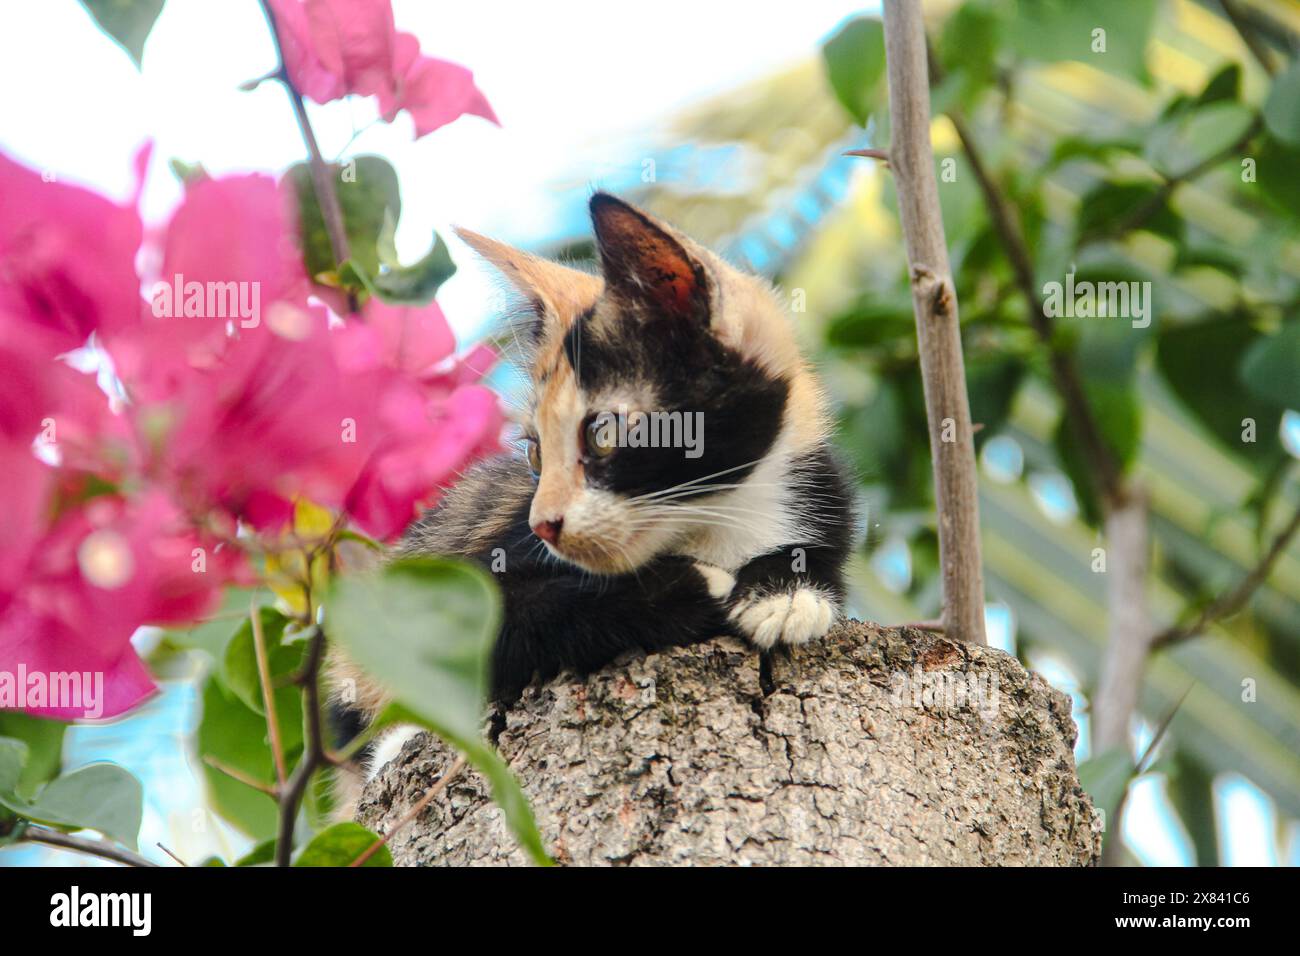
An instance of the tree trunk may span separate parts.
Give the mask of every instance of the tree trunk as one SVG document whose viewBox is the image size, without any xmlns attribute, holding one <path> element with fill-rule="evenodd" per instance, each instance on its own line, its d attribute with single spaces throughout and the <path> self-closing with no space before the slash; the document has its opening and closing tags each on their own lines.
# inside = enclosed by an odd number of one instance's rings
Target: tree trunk
<svg viewBox="0 0 1300 956">
<path fill-rule="evenodd" d="M 1100 831 L 1091 802 L 1078 783 L 1072 749 L 1076 736 L 1068 698 L 1004 653 L 922 632 L 849 621 L 835 628 L 825 640 L 762 660 L 753 650 L 730 638 L 616 663 L 585 680 L 565 679 L 529 691 L 518 705 L 491 716 L 498 746 L 528 795 L 549 851 L 558 862 L 577 865 L 686 864 L 1091 865 L 1100 857 Z M 524 864 L 481 777 L 467 769 L 389 843 L 397 865 Z M 419 735 L 367 786 L 358 809 L 360 822 L 384 834 L 453 763 L 456 754 L 430 735 Z"/>
</svg>

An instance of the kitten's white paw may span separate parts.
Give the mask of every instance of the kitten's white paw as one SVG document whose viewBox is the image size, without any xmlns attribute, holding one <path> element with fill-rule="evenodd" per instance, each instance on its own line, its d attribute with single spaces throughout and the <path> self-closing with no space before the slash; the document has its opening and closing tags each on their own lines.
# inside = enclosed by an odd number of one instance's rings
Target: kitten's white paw
<svg viewBox="0 0 1300 956">
<path fill-rule="evenodd" d="M 423 728 L 408 724 L 400 724 L 381 734 L 375 741 L 366 769 L 366 778 L 367 782 L 376 778 L 384 766 L 398 755 L 407 741 L 424 730 Z"/>
<path fill-rule="evenodd" d="M 833 598 L 813 588 L 799 588 L 793 591 L 752 598 L 738 603 L 731 612 L 731 617 L 759 649 L 767 650 L 779 642 L 792 645 L 800 644 L 823 637 L 829 630 L 837 615 L 838 609 Z"/>
<path fill-rule="evenodd" d="M 723 600 L 729 597 L 735 585 L 735 577 L 720 567 L 695 561 L 695 568 L 705 579 L 707 588 L 711 596 L 719 600 Z"/>
</svg>

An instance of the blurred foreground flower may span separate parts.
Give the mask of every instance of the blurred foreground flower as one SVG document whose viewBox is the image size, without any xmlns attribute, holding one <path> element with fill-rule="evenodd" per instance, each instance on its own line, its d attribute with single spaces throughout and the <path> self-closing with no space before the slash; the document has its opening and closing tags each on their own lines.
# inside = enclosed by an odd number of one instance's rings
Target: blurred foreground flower
<svg viewBox="0 0 1300 956">
<path fill-rule="evenodd" d="M 250 582 L 255 567 L 265 575 L 299 544 L 291 533 L 295 505 L 308 501 L 374 537 L 391 539 L 476 456 L 496 448 L 503 421 L 493 392 L 476 383 L 496 356 L 480 347 L 457 359 L 454 338 L 438 305 L 400 308 L 371 299 L 358 316 L 342 320 L 315 298 L 303 262 L 293 190 L 268 176 L 192 177 L 167 228 L 146 235 L 134 203 L 121 206 L 81 188 L 54 183 L 0 156 L 0 207 L 10 211 L 0 225 L 0 463 L 15 488 L 0 522 L 0 674 L 102 673 L 105 688 L 99 714 L 51 697 L 14 700 L 0 689 L 0 705 L 57 717 L 113 716 L 139 703 L 155 686 L 130 642 L 140 625 L 185 625 L 211 612 L 226 584 Z M 112 365 L 114 398 L 59 356 L 88 343 Z"/>
</svg>

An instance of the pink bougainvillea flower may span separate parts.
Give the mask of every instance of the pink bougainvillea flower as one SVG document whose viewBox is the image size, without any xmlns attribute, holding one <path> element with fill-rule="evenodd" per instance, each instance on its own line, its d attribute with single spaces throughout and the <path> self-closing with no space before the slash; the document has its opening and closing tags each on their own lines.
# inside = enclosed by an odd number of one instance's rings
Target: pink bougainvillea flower
<svg viewBox="0 0 1300 956">
<path fill-rule="evenodd" d="M 137 704 L 155 689 L 153 682 L 131 645 L 131 636 L 141 625 L 183 623 L 205 616 L 219 602 L 220 588 L 228 581 L 239 558 L 233 551 L 203 543 L 163 493 L 154 491 L 133 502 L 117 497 L 98 497 L 60 519 L 44 537 L 32 557 L 23 588 L 0 614 L 0 671 L 52 674 L 61 673 L 102 674 L 104 696 L 98 713 L 89 713 L 83 703 L 53 700 L 23 708 L 33 713 L 62 717 L 111 717 Z"/>
<path fill-rule="evenodd" d="M 129 711 L 151 696 L 157 688 L 146 666 L 128 641 L 113 643 L 115 653 L 106 653 L 99 641 L 89 639 L 85 629 L 76 627 L 61 618 L 37 612 L 25 604 L 19 604 L 0 614 L 0 671 L 12 676 L 14 683 L 8 690 L 0 686 L 0 709 L 19 709 L 32 715 L 63 720 L 110 718 Z M 79 701 L 49 689 L 51 684 L 79 688 Z"/>
<path fill-rule="evenodd" d="M 133 261 L 142 241 L 143 228 L 135 206 L 125 207 L 82 188 L 51 180 L 0 155 L 0 312 L 25 323 L 33 339 L 50 354 L 83 346 L 91 331 L 113 332 L 137 321 L 140 295 Z"/>
<path fill-rule="evenodd" d="M 215 367 L 192 374 L 170 400 L 155 409 L 159 416 L 155 466 L 190 511 L 219 508 L 261 530 L 277 530 L 291 515 L 293 499 L 299 495 L 326 506 L 339 506 L 377 441 L 377 396 L 371 383 L 343 374 L 338 366 L 323 314 L 301 312 L 298 319 L 280 320 L 282 326 L 291 326 L 292 338 L 268 325 L 242 334 Z"/>
<path fill-rule="evenodd" d="M 406 110 L 414 120 L 417 139 L 466 114 L 479 116 L 499 125 L 499 121 L 486 98 L 473 82 L 472 72 L 462 65 L 421 54 L 415 36 L 401 32 L 397 38 L 397 57 L 395 71 L 398 79 L 395 97 L 380 96 L 380 107 L 385 120 L 391 122 L 399 111 Z"/>
<path fill-rule="evenodd" d="M 380 95 L 391 87 L 396 34 L 390 0 L 270 0 L 281 41 L 283 57 L 291 79 L 303 95 L 317 102 L 325 103 L 349 94 Z"/>
<path fill-rule="evenodd" d="M 405 427 L 392 429 L 347 498 L 349 516 L 370 535 L 387 540 L 399 535 L 417 515 L 420 506 L 434 503 L 443 488 L 453 483 L 468 462 L 497 450 L 504 420 L 495 393 L 480 385 L 466 385 L 452 391 L 444 400 L 431 401 L 421 394 L 408 393 L 402 398 L 420 413 L 401 417 Z"/>
<path fill-rule="evenodd" d="M 460 386 L 478 382 L 489 373 L 500 357 L 496 348 L 486 343 L 478 343 L 463 353 L 418 376 L 419 380 L 434 394 L 443 394 Z"/>
<path fill-rule="evenodd" d="M 130 423 L 110 409 L 108 396 L 97 386 L 94 376 L 82 373 L 43 351 L 26 335 L 21 323 L 0 312 L 0 473 L 5 475 L 8 490 L 5 508 L 0 513 L 0 609 L 14 590 L 49 516 L 61 509 L 64 499 L 76 496 L 78 487 L 92 471 L 101 487 L 119 478 L 136 459 Z"/>
<path fill-rule="evenodd" d="M 360 370 L 381 365 L 414 375 L 430 369 L 453 354 L 455 347 L 455 337 L 440 307 L 435 302 L 425 306 L 391 305 L 373 297 L 365 306 L 360 321 L 350 320 L 335 333 L 338 338 L 340 359 L 353 369 Z"/>
<path fill-rule="evenodd" d="M 285 302 L 299 309 L 305 307 L 309 286 L 296 237 L 296 213 L 289 196 L 271 176 L 252 174 L 216 178 L 201 176 L 187 183 L 186 194 L 161 237 L 161 266 L 147 287 L 148 300 L 138 322 L 120 335 L 106 338 L 119 375 L 137 400 L 164 398 L 174 393 L 195 368 L 212 367 L 236 336 L 272 320 Z"/>
<path fill-rule="evenodd" d="M 14 595 L 21 588 L 27 568 L 43 533 L 46 509 L 53 487 L 54 471 L 35 457 L 29 443 L 21 443 L 10 440 L 0 440 L 0 473 L 5 474 L 6 498 L 4 509 L 0 509 L 0 536 L 4 543 L 0 551 L 0 616 Z"/>
<path fill-rule="evenodd" d="M 390 0 L 271 0 L 286 70 L 292 82 L 304 96 L 322 104 L 352 94 L 378 97 L 381 115 L 390 123 L 401 110 L 409 111 L 415 121 L 417 139 L 467 113 L 498 122 L 484 95 L 474 86 L 471 72 L 460 65 L 422 55 L 415 36 L 395 31 Z"/>
</svg>

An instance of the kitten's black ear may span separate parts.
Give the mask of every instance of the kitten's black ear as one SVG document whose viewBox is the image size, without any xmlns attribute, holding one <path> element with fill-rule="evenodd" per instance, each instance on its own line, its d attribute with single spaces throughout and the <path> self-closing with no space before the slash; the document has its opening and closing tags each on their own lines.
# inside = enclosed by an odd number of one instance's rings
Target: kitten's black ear
<svg viewBox="0 0 1300 956">
<path fill-rule="evenodd" d="M 604 289 L 600 277 L 543 259 L 469 230 L 457 227 L 456 234 L 472 248 L 501 271 L 504 277 L 527 299 L 534 314 L 533 338 L 539 339 L 548 328 L 565 330 L 576 316 L 592 306 Z"/>
<path fill-rule="evenodd" d="M 658 314 L 707 324 L 709 317 L 709 284 L 704 268 L 670 232 L 636 208 L 608 194 L 597 193 L 589 203 L 607 287 L 610 291 L 634 301 L 645 303 Z"/>
</svg>

